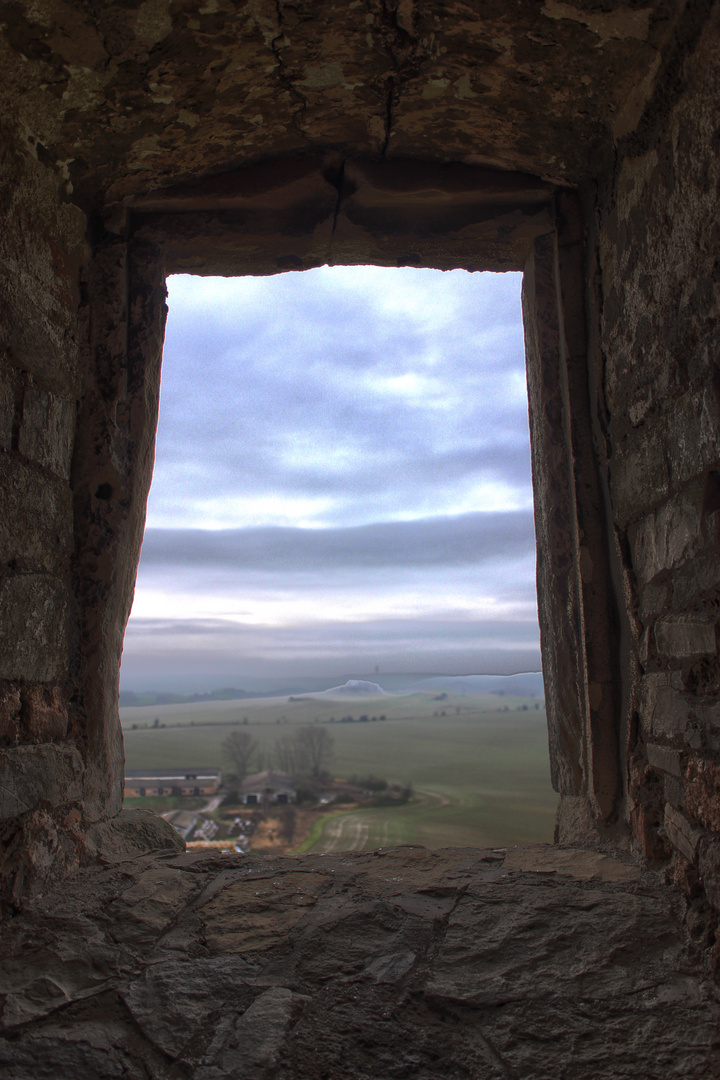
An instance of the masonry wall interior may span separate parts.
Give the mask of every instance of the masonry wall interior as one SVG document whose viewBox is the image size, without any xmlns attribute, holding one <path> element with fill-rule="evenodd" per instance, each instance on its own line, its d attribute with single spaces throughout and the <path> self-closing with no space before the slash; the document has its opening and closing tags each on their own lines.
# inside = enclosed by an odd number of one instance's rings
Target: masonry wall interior
<svg viewBox="0 0 720 1080">
<path fill-rule="evenodd" d="M 488 62 L 488 99 L 461 97 L 503 15 L 472 16 L 463 43 L 450 33 L 453 12 L 420 15 L 409 5 L 367 10 L 390 76 L 369 69 L 362 94 L 348 74 L 365 56 L 357 9 L 263 30 L 262 18 L 228 37 L 233 14 L 220 5 L 195 27 L 183 4 L 107 8 L 104 24 L 48 3 L 33 15 L 21 5 L 6 25 L 1 174 L 0 570 L 0 825 L 3 895 L 10 905 L 96 855 L 121 806 L 122 748 L 117 706 L 119 659 L 131 601 L 151 473 L 165 307 L 164 279 L 168 273 L 270 273 L 334 262 L 524 270 L 524 303 L 538 549 L 538 583 L 553 781 L 560 794 L 557 841 L 632 848 L 640 858 L 671 867 L 678 883 L 720 910 L 720 670 L 717 633 L 720 597 L 720 142 L 720 7 L 709 3 L 577 9 L 577 19 L 520 4 L 513 58 Z M 225 97 L 197 77 L 196 112 L 147 81 L 149 71 L 193 73 L 187 57 L 203 56 L 217 38 L 216 66 L 233 55 L 254 59 L 259 124 L 245 119 L 229 132 Z M 513 97 L 533 32 L 554 45 L 535 65 L 538 94 Z M 267 74 L 257 64 L 287 38 L 298 52 Z M 585 112 L 573 113 L 562 82 L 588 87 Z M 431 75 L 441 39 L 456 83 Z M 613 66 L 634 71 L 634 84 L 613 86 Z M 32 130 L 24 98 L 34 103 L 44 141 Z M 103 110 L 130 101 L 113 129 Z M 317 30 L 322 21 L 322 58 L 307 42 Z M 344 84 L 331 84 L 333 63 L 344 68 Z"/>
</svg>

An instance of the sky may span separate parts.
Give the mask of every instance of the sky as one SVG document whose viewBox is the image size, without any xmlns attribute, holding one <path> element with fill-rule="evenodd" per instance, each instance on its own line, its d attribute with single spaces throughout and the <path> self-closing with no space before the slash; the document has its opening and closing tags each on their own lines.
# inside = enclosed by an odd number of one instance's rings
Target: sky
<svg viewBox="0 0 720 1080">
<path fill-rule="evenodd" d="M 325 676 L 332 680 L 382 673 L 475 674 L 540 670 L 528 426 L 520 299 L 521 275 L 367 267 L 327 267 L 261 278 L 170 277 L 155 469 L 133 608 L 126 636 L 121 679 L 122 688 L 200 691 L 262 679 Z"/>
</svg>

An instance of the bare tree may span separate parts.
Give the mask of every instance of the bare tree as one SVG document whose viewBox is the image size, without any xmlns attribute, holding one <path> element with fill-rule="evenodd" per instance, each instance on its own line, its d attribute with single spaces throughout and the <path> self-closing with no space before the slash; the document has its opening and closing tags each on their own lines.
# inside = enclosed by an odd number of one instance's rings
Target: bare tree
<svg viewBox="0 0 720 1080">
<path fill-rule="evenodd" d="M 225 754 L 233 761 L 239 781 L 243 781 L 249 770 L 250 764 L 257 751 L 257 743 L 249 733 L 233 731 L 222 744 L 222 748 Z"/>
<path fill-rule="evenodd" d="M 311 773 L 316 779 L 332 759 L 334 740 L 324 727 L 317 725 L 309 725 L 301 728 L 295 733 L 295 740 L 297 744 L 298 756 L 302 761 L 305 770 Z"/>
<path fill-rule="evenodd" d="M 297 741 L 295 737 L 288 735 L 283 735 L 274 740 L 271 756 L 273 766 L 283 773 L 294 774 L 303 770 L 299 759 Z"/>
</svg>

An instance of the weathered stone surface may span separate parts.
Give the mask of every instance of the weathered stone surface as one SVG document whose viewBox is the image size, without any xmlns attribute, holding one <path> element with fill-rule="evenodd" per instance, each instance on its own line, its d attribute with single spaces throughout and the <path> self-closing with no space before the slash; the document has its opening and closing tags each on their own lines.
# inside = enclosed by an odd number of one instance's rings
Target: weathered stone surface
<svg viewBox="0 0 720 1080">
<path fill-rule="evenodd" d="M 681 673 L 677 672 L 656 672 L 644 676 L 640 685 L 639 698 L 644 738 L 661 737 L 671 738 L 684 733 L 688 727 L 691 705 L 684 691 Z"/>
<path fill-rule="evenodd" d="M 698 866 L 707 898 L 716 911 L 720 912 L 720 839 L 716 837 L 707 837 L 700 843 Z"/>
<path fill-rule="evenodd" d="M 663 779 L 663 787 L 664 801 L 675 807 L 682 807 L 685 802 L 685 788 L 683 783 L 675 776 L 671 774 L 666 774 Z"/>
<path fill-rule="evenodd" d="M 49 682 L 66 676 L 68 664 L 68 587 L 65 581 L 37 574 L 9 577 L 0 583 L 0 637 L 6 644 L 0 656 L 0 678 Z"/>
<path fill-rule="evenodd" d="M 670 480 L 667 462 L 664 452 L 661 432 L 643 430 L 628 433 L 621 441 L 618 437 L 611 465 L 611 482 L 613 490 L 616 520 L 619 525 L 625 526 L 642 512 L 653 507 L 667 498 L 670 490 Z"/>
<path fill-rule="evenodd" d="M 72 546 L 72 497 L 68 485 L 57 479 L 51 479 L 21 461 L 2 456 L 0 460 L 0 498 L 4 512 L 0 520 L 0 563 L 5 568 L 11 566 L 15 572 L 66 573 Z"/>
<path fill-rule="evenodd" d="M 393 849 L 360 855 L 305 856 L 276 859 L 182 855 L 95 867 L 35 901 L 4 929 L 0 1061 L 12 1080 L 61 1076 L 207 1080 L 306 1080 L 394 1076 L 542 1080 L 559 1074 L 570 1080 L 616 1080 L 621 1077 L 705 1079 L 720 1067 L 716 1042 L 720 1000 L 716 986 L 678 924 L 674 900 L 658 876 L 629 863 L 591 852 L 539 846 L 508 851 Z M 267 921 L 261 950 L 235 936 L 243 918 L 258 918 L 263 910 Z M 172 920 L 158 919 L 157 906 L 172 895 Z M 255 912 L 244 912 L 240 899 L 255 893 Z M 231 953 L 217 951 L 219 942 L 233 942 Z M 217 944 L 207 956 L 208 935 Z"/>
<path fill-rule="evenodd" d="M 32 686 L 23 690 L 23 732 L 37 742 L 48 742 L 62 738 L 67 734 L 68 722 L 67 702 L 60 687 Z"/>
<path fill-rule="evenodd" d="M 648 743 L 646 749 L 649 763 L 651 767 L 655 768 L 678 777 L 683 776 L 682 757 L 680 751 L 664 746 Z"/>
<path fill-rule="evenodd" d="M 627 862 L 622 862 L 610 856 L 598 852 L 567 847 L 552 847 L 540 845 L 509 848 L 503 862 L 503 870 L 514 870 L 533 871 L 550 874 L 568 872 L 575 880 L 596 880 L 610 882 L 630 882 L 640 880 L 640 871 L 638 867 Z"/>
<path fill-rule="evenodd" d="M 136 808 L 123 810 L 114 818 L 92 825 L 88 830 L 86 839 L 89 858 L 97 857 L 105 862 L 122 861 L 135 858 L 153 851 L 169 850 L 185 851 L 185 844 L 178 832 L 166 821 L 151 811 Z"/>
<path fill-rule="evenodd" d="M 664 656 L 684 659 L 688 657 L 717 653 L 716 630 L 717 615 L 711 614 L 706 616 L 702 615 L 666 616 L 655 623 L 654 634 L 659 653 Z"/>
<path fill-rule="evenodd" d="M 82 793 L 83 763 L 76 749 L 54 745 L 16 747 L 5 749 L 0 757 L 0 820 L 16 817 L 31 810 L 39 803 L 45 801 L 59 805 L 78 800 Z"/>
<path fill-rule="evenodd" d="M 689 813 L 706 828 L 720 833 L 720 762 L 692 756 L 688 761 L 685 773 L 686 808 Z"/>
<path fill-rule="evenodd" d="M 697 855 L 698 845 L 705 835 L 705 831 L 689 820 L 686 814 L 672 806 L 666 804 L 665 811 L 665 828 L 669 839 L 673 846 L 679 851 L 692 863 L 697 862 Z"/>
<path fill-rule="evenodd" d="M 0 376 L 0 451 L 6 452 L 11 450 L 13 425 L 15 409 L 15 390 L 11 372 L 1 371 Z"/>
<path fill-rule="evenodd" d="M 243 992 L 247 999 L 250 984 L 246 979 L 258 971 L 258 967 L 237 956 L 210 958 L 188 958 L 163 960 L 145 969 L 143 977 L 133 982 L 124 995 L 124 999 L 134 1018 L 149 1039 L 172 1058 L 182 1057 L 196 1036 L 197 1029 L 205 1026 L 211 1017 L 220 1010 L 226 1010 L 238 1000 L 242 1004 Z"/>
<path fill-rule="evenodd" d="M 77 1080 L 122 1080 L 124 1071 L 121 1062 L 111 1060 L 109 1054 L 85 1044 L 68 1044 L 62 1039 L 41 1039 L 27 1045 L 19 1046 L 15 1043 L 0 1039 L 0 1065 L 7 1080 L 54 1080 L 61 1076 L 73 1077 Z"/>
<path fill-rule="evenodd" d="M 24 392 L 18 442 L 19 452 L 26 458 L 43 466 L 65 479 L 69 479 L 69 473 L 75 429 L 75 401 L 61 398 L 30 381 Z"/>
<path fill-rule="evenodd" d="M 640 522 L 630 528 L 628 534 L 631 547 L 633 568 L 641 588 L 663 571 L 672 569 L 696 554 L 705 541 L 701 532 L 702 519 L 703 483 L 698 482 L 669 501 Z"/>
<path fill-rule="evenodd" d="M 19 123 L 83 200 L 108 189 L 115 199 L 167 185 L 179 177 L 218 172 L 226 163 L 266 156 L 269 146 L 285 156 L 319 143 L 335 147 L 350 143 L 366 156 L 414 156 L 497 166 L 574 181 L 610 158 L 612 142 L 634 128 L 653 89 L 660 56 L 669 43 L 680 6 L 674 2 L 636 11 L 617 1 L 601 13 L 550 2 L 541 7 L 523 0 L 510 16 L 502 4 L 480 10 L 460 2 L 446 6 L 399 5 L 387 9 L 372 2 L 342 8 L 323 0 L 310 9 L 265 5 L 238 8 L 225 0 L 205 6 L 149 3 L 104 7 L 90 19 L 71 8 L 47 6 L 22 12 L 3 51 L 3 64 Z"/>
<path fill-rule="evenodd" d="M 0 685 L 0 735 L 1 745 L 13 745 L 18 739 L 20 732 L 20 721 L 21 699 L 20 688 L 16 685 Z"/>
<path fill-rule="evenodd" d="M 286 1037 L 293 1022 L 300 1019 L 304 1006 L 312 1000 L 310 995 L 298 994 L 283 986 L 273 986 L 261 993 L 243 1013 L 230 1024 L 220 1028 L 195 1074 L 196 1080 L 219 1080 L 230 1075 L 241 1080 L 261 1080 L 272 1070 L 285 1065 L 282 1059 Z"/>
</svg>

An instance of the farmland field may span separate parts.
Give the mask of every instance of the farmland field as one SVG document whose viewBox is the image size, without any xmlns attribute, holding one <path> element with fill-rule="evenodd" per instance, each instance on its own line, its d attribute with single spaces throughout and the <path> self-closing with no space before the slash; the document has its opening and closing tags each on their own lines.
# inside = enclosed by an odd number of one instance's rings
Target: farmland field
<svg viewBox="0 0 720 1080">
<path fill-rule="evenodd" d="M 551 840 L 557 797 L 550 787 L 545 713 L 532 699 L 494 696 L 438 696 L 426 692 L 359 699 L 303 698 L 296 700 L 270 698 L 121 709 L 128 769 L 218 767 L 229 773 L 233 767 L 222 751 L 222 742 L 239 723 L 265 750 L 264 768 L 271 764 L 272 744 L 277 736 L 291 734 L 294 728 L 317 721 L 334 737 L 334 756 L 329 769 L 337 777 L 374 774 L 394 783 L 413 786 L 414 797 L 404 805 L 344 811 L 329 815 L 315 826 L 310 838 L 313 850 L 365 850 L 402 843 L 419 843 L 431 848 L 446 846 L 496 846 Z M 338 722 L 351 714 L 355 723 Z M 368 716 L 368 722 L 357 722 L 360 715 Z"/>
</svg>

